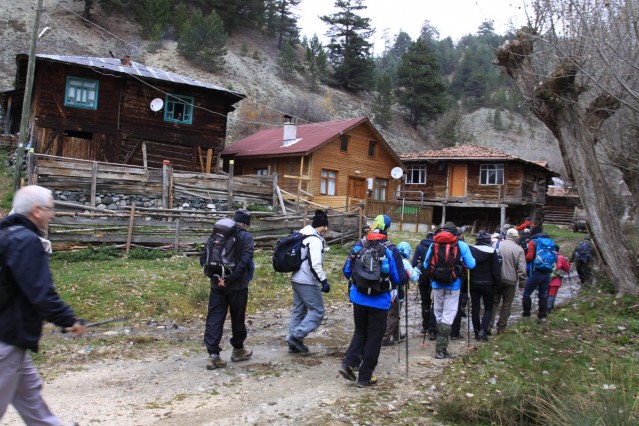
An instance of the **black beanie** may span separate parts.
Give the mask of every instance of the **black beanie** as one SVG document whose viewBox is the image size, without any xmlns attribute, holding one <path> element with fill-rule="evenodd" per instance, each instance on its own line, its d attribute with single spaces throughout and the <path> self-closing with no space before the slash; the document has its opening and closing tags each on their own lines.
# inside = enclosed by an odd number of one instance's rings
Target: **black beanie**
<svg viewBox="0 0 639 426">
<path fill-rule="evenodd" d="M 448 221 L 443 225 L 441 229 L 445 231 L 447 231 L 453 234 L 453 235 L 457 235 L 458 231 L 456 226 L 452 221 Z"/>
<path fill-rule="evenodd" d="M 491 235 L 486 232 L 487 231 L 481 230 L 476 236 L 476 243 L 478 244 L 487 245 L 491 245 L 492 243 L 491 239 Z"/>
<path fill-rule="evenodd" d="M 248 210 L 244 209 L 239 209 L 235 212 L 233 220 L 238 223 L 242 223 L 248 225 L 250 225 L 251 218 L 251 214 Z"/>
<path fill-rule="evenodd" d="M 313 228 L 317 228 L 323 226 L 327 226 L 328 228 L 328 218 L 325 212 L 321 210 L 316 210 L 314 216 L 312 220 L 312 226 Z"/>
</svg>

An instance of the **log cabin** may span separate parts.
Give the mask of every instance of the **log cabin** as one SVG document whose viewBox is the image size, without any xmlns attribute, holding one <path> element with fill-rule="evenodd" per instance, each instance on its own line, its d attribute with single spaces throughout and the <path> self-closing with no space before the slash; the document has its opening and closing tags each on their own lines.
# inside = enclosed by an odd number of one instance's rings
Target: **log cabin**
<svg viewBox="0 0 639 426">
<path fill-rule="evenodd" d="M 481 227 L 492 230 L 497 226 L 503 227 L 505 223 L 520 224 L 526 216 L 533 217 L 535 224 L 543 220 L 543 209 L 548 184 L 552 184 L 552 177 L 559 175 L 549 169 L 546 163 L 527 160 L 490 148 L 470 144 L 404 155 L 400 156 L 407 170 L 399 197 L 433 207 L 433 222 L 440 223 L 451 220 L 458 224 L 477 224 Z"/>
<path fill-rule="evenodd" d="M 234 174 L 246 174 L 269 175 L 277 173 L 279 186 L 282 190 L 323 206 L 338 207 L 355 205 L 370 199 L 380 201 L 394 200 L 398 181 L 391 178 L 391 169 L 403 166 L 400 159 L 367 117 L 354 118 L 345 120 L 296 125 L 292 117 L 286 115 L 283 128 L 266 129 L 238 141 L 225 148 L 222 155 L 227 170 L 230 161 L 234 161 Z"/>
<path fill-rule="evenodd" d="M 123 59 L 48 55 L 37 55 L 29 122 L 30 134 L 29 143 L 36 153 L 105 162 L 162 168 L 163 160 L 170 160 L 175 170 L 209 172 L 211 165 L 218 166 L 227 130 L 227 116 L 245 96 L 228 89 L 132 61 L 127 55 Z M 17 65 L 15 89 L 1 93 L 5 113 L 5 132 L 18 133 L 27 73 L 28 55 L 20 54 L 16 57 Z"/>
</svg>

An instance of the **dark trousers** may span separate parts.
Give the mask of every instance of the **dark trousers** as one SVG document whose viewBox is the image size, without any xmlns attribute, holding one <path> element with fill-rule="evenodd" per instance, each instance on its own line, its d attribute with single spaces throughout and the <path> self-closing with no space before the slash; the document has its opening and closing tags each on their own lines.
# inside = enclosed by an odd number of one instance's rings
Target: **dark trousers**
<svg viewBox="0 0 639 426">
<path fill-rule="evenodd" d="M 421 277 L 418 285 L 421 301 L 422 324 L 422 328 L 427 331 L 436 331 L 436 321 L 432 310 L 431 287 L 430 283 L 428 279 L 421 279 Z"/>
<path fill-rule="evenodd" d="M 551 272 L 546 272 L 534 271 L 532 275 L 528 277 L 522 296 L 522 309 L 523 307 L 522 317 L 530 317 L 531 315 L 532 303 L 531 296 L 534 291 L 537 291 L 538 297 L 538 319 L 545 319 L 547 316 L 547 301 L 550 279 L 551 281 Z"/>
<path fill-rule="evenodd" d="M 222 349 L 220 343 L 223 332 L 223 328 L 227 313 L 230 313 L 232 329 L 232 336 L 230 340 L 231 345 L 236 349 L 241 349 L 247 336 L 247 329 L 245 323 L 245 315 L 248 298 L 248 289 L 238 290 L 233 290 L 218 288 L 212 288 L 210 294 L 204 339 L 204 343 L 209 354 L 219 354 Z"/>
<path fill-rule="evenodd" d="M 591 263 L 577 262 L 576 265 L 576 269 L 582 286 L 586 286 L 590 284 L 592 275 L 592 270 Z"/>
<path fill-rule="evenodd" d="M 476 285 L 471 283 L 470 288 L 472 316 L 472 322 L 474 331 L 476 334 L 482 331 L 487 332 L 492 315 L 494 298 L 494 286 L 490 285 Z M 483 301 L 484 309 L 483 315 L 480 322 L 480 316 L 481 304 Z"/>
<path fill-rule="evenodd" d="M 361 364 L 359 367 L 359 381 L 369 381 L 378 362 L 383 337 L 386 327 L 388 310 L 369 307 L 353 303 L 353 310 L 355 330 L 345 356 L 343 363 L 351 366 L 358 365 L 361 356 Z"/>
</svg>

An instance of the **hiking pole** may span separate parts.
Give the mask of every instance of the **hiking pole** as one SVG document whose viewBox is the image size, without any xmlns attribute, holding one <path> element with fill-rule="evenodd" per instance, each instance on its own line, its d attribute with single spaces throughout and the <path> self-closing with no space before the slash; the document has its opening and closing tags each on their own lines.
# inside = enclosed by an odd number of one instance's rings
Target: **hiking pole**
<svg viewBox="0 0 639 426">
<path fill-rule="evenodd" d="M 405 343 L 405 354 L 406 358 L 405 360 L 406 366 L 406 378 L 410 377 L 409 376 L 409 343 L 408 320 L 408 303 L 409 281 L 406 285 L 405 300 L 405 328 L 406 332 Z M 400 332 L 400 338 L 401 336 L 401 330 Z"/>
<path fill-rule="evenodd" d="M 470 269 L 467 269 L 467 284 L 466 282 L 467 290 L 467 315 L 466 319 L 467 323 L 467 348 L 470 348 L 470 323 L 471 319 L 470 312 L 470 302 L 471 304 L 470 295 Z"/>
</svg>

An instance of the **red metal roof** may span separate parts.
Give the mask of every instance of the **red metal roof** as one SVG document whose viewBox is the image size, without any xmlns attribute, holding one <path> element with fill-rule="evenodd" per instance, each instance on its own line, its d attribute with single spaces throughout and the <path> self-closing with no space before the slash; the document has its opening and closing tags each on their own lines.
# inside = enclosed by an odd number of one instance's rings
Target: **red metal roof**
<svg viewBox="0 0 639 426">
<path fill-rule="evenodd" d="M 305 154 L 316 149 L 328 141 L 362 123 L 367 122 L 374 129 L 366 117 L 360 117 L 347 120 L 306 124 L 297 126 L 297 142 L 286 147 L 283 146 L 283 127 L 262 130 L 246 138 L 238 140 L 224 149 L 223 155 L 234 155 L 238 157 L 269 156 L 283 156 L 295 154 Z"/>
</svg>

